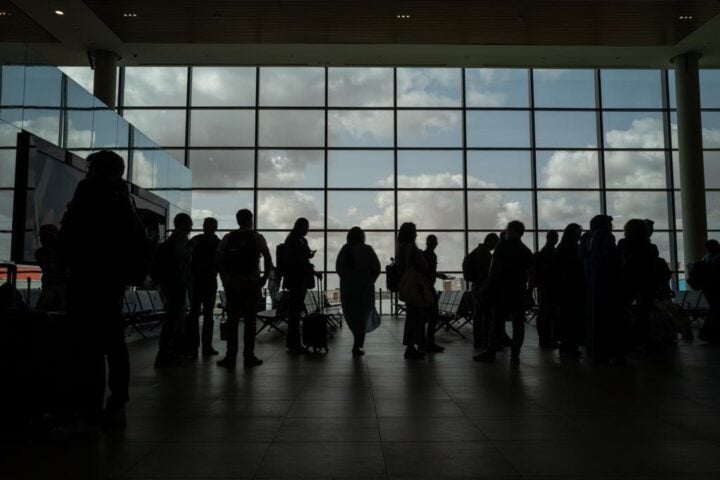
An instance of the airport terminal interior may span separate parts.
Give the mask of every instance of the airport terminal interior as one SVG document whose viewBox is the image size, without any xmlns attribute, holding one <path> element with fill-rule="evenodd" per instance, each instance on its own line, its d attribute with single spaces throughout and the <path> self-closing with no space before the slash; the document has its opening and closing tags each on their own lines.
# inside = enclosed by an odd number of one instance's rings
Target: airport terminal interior
<svg viewBox="0 0 720 480">
<path fill-rule="evenodd" d="M 720 2 L 713 0 L 235 0 L 57 0 L 0 0 L 0 365 L 4 385 L 0 405 L 0 479 L 268 479 L 295 478 L 720 479 L 720 244 L 720 176 Z M 116 182 L 152 247 L 140 281 L 121 279 L 116 316 L 129 356 L 130 378 L 122 381 L 111 346 L 99 348 L 108 401 L 97 419 L 85 409 L 87 351 L 108 340 L 91 325 L 110 325 L 102 285 L 123 267 L 121 251 L 133 241 L 107 240 L 121 217 L 80 225 L 89 247 L 74 255 L 92 267 L 47 270 L 48 232 L 68 241 L 83 189 L 107 158 L 123 160 Z M 212 246 L 211 301 L 195 298 L 201 282 L 193 277 L 180 293 L 158 259 L 163 246 L 183 236 L 195 261 L 211 217 L 223 246 L 243 230 L 243 209 L 252 213 L 247 229 L 256 230 L 253 257 L 273 256 L 273 275 L 263 262 L 236 287 L 223 247 Z M 350 293 L 360 261 L 346 261 L 353 226 L 361 228 L 379 263 L 363 313 L 361 343 Z M 644 297 L 630 244 L 639 222 L 659 287 Z M 573 223 L 579 232 L 571 250 L 579 266 L 578 282 L 569 281 L 558 255 L 546 263 L 547 241 L 556 233 L 566 251 Z M 414 251 L 430 272 L 433 301 L 419 300 L 406 289 Z M 504 300 L 514 285 L 502 271 L 508 246 L 533 257 L 521 270 L 523 295 Z M 298 241 L 314 281 L 295 286 L 285 248 Z M 495 235 L 503 236 L 480 276 L 470 275 L 467 260 Z M 253 275 L 271 280 L 258 286 L 255 330 L 238 313 L 240 299 L 255 287 Z M 327 349 L 305 351 L 293 329 L 302 325 L 302 342 L 312 348 L 310 325 L 317 321 Z M 226 339 L 237 335 L 241 346 L 256 342 L 236 364 Z M 402 239 L 406 224 L 413 223 L 419 250 Z M 116 386 L 124 381 L 130 392 L 117 406 Z M 419 322 L 422 340 L 408 340 L 413 323 Z M 50 295 L 63 282 L 61 300 Z M 429 235 L 438 246 L 425 249 Z"/>
</svg>

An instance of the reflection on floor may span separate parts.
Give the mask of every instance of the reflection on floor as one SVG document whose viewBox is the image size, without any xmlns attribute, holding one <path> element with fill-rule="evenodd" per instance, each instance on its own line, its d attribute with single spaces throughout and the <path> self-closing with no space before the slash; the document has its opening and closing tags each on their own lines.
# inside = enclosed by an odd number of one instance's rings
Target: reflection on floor
<svg viewBox="0 0 720 480">
<path fill-rule="evenodd" d="M 173 368 L 153 369 L 156 339 L 131 343 L 133 370 L 128 430 L 123 434 L 38 442 L 4 440 L 0 447 L 0 479 L 101 478 L 525 478 L 720 478 L 720 349 L 699 344 L 682 344 L 673 352 L 653 358 L 635 358 L 628 367 L 599 367 L 571 360 L 559 360 L 556 353 L 537 349 L 535 332 L 529 332 L 519 369 L 511 368 L 505 352 L 494 366 L 471 362 L 472 341 L 447 332 L 437 339 L 448 350 L 424 360 L 403 360 L 401 343 L 402 321 L 385 317 L 381 329 L 368 336 L 366 357 L 354 359 L 350 356 L 351 336 L 347 326 L 334 335 L 328 356 L 298 358 L 286 355 L 282 340 L 269 334 L 260 335 L 257 353 L 266 363 L 256 370 L 228 372 L 214 366 L 215 358 L 201 359 Z"/>
</svg>

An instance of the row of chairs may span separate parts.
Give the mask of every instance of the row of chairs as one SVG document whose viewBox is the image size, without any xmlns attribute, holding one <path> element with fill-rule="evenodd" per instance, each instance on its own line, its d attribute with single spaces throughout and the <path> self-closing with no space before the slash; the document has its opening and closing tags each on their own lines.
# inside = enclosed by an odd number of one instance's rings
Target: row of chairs
<svg viewBox="0 0 720 480">
<path fill-rule="evenodd" d="M 444 328 L 446 331 L 451 330 L 465 339 L 465 335 L 460 331 L 463 327 L 472 321 L 472 296 L 471 291 L 455 290 L 441 292 L 438 299 L 438 306 L 439 316 L 437 330 Z"/>
<path fill-rule="evenodd" d="M 144 338 L 147 336 L 139 326 L 143 324 L 152 324 L 149 329 L 151 330 L 155 328 L 163 322 L 165 318 L 165 309 L 164 304 L 159 292 L 156 290 L 126 290 L 123 301 L 123 316 L 127 325 L 134 329 Z"/>
</svg>

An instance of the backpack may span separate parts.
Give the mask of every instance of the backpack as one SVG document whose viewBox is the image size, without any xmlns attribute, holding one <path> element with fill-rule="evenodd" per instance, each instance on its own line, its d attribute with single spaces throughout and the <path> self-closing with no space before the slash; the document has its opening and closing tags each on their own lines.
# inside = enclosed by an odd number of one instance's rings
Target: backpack
<svg viewBox="0 0 720 480">
<path fill-rule="evenodd" d="M 255 236 L 255 232 L 251 230 L 237 230 L 228 234 L 228 239 L 225 250 L 221 258 L 222 265 L 225 272 L 250 276 L 258 272 L 260 252 Z"/>
<path fill-rule="evenodd" d="M 276 255 L 275 276 L 275 280 L 279 288 L 281 288 L 283 284 L 283 279 L 287 274 L 287 270 L 286 245 L 283 243 L 276 245 Z"/>
<path fill-rule="evenodd" d="M 462 270 L 464 281 L 474 283 L 479 280 L 478 273 L 477 256 L 475 251 L 472 251 L 464 257 L 462 264 Z"/>
<path fill-rule="evenodd" d="M 385 267 L 386 277 L 386 286 L 389 292 L 399 292 L 399 289 L 401 274 L 399 266 L 393 257 L 390 264 Z"/>
</svg>

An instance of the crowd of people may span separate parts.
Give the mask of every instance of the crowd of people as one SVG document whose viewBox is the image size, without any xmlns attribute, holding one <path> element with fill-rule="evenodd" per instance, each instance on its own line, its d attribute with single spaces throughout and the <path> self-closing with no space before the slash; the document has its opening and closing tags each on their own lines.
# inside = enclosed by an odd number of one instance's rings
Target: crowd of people
<svg viewBox="0 0 720 480">
<path fill-rule="evenodd" d="M 261 300 L 261 290 L 268 281 L 270 290 L 284 289 L 282 311 L 287 321 L 286 350 L 293 355 L 307 353 L 300 327 L 307 293 L 321 277 L 311 262 L 316 252 L 308 246 L 309 220 L 300 217 L 276 253 L 277 266 L 263 236 L 253 229 L 253 212 L 243 208 L 236 213 L 238 228 L 219 239 L 217 219 L 205 218 L 202 233 L 191 239 L 193 219 L 183 212 L 174 217 L 172 234 L 162 243 L 151 245 L 122 179 L 125 162 L 114 152 L 102 151 L 88 155 L 88 173 L 78 186 L 59 229 L 44 226 L 40 233 L 42 244 L 36 255 L 45 275 L 42 303 L 63 304 L 77 331 L 75 366 L 80 411 L 88 420 L 124 425 L 124 405 L 128 401 L 129 365 L 122 315 L 123 296 L 127 285 L 140 285 L 149 278 L 162 292 L 166 316 L 161 332 L 155 366 L 175 365 L 179 357 L 220 354 L 213 346 L 215 302 L 219 275 L 227 298 L 226 354 L 216 365 L 233 370 L 239 351 L 239 321 L 244 319 L 243 366 L 250 368 L 263 364 L 255 354 L 255 319 Z M 634 218 L 625 224 L 623 238 L 616 242 L 611 216 L 596 215 L 585 233 L 579 224 L 570 223 L 561 234 L 547 231 L 545 246 L 535 254 L 521 241 L 526 229 L 521 221 L 511 221 L 501 233 L 491 233 L 463 259 L 462 270 L 473 299 L 473 342 L 480 351 L 473 360 L 494 363 L 497 352 L 509 346 L 511 363 L 518 365 L 525 334 L 526 314 L 537 304 L 537 327 L 540 347 L 558 350 L 561 357 L 580 358 L 583 345 L 590 362 L 625 364 L 627 354 L 637 346 L 652 352 L 675 340 L 677 325 L 672 325 L 670 270 L 652 241 L 653 222 Z M 438 270 L 436 235 L 426 237 L 424 251 L 417 246 L 416 224 L 403 223 L 399 229 L 396 246 L 397 291 L 406 308 L 403 338 L 406 359 L 418 359 L 445 349 L 434 341 L 439 317 L 436 280 L 449 278 Z M 375 283 L 381 272 L 380 261 L 361 228 L 353 226 L 336 260 L 343 314 L 354 338 L 352 355 L 363 356 L 366 332 L 376 328 L 379 318 L 374 306 Z M 720 243 L 710 239 L 707 255 L 688 268 L 688 281 L 706 294 L 710 312 L 699 338 L 708 341 L 720 341 Z M 103 406 L 107 365 L 110 396 Z M 511 335 L 506 334 L 506 323 L 511 323 Z"/>
</svg>

